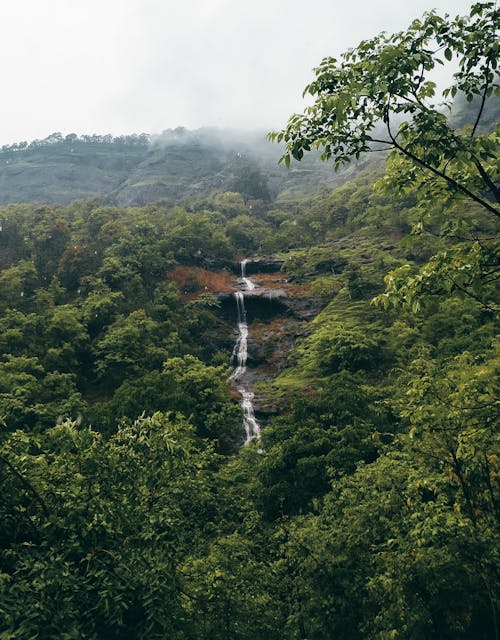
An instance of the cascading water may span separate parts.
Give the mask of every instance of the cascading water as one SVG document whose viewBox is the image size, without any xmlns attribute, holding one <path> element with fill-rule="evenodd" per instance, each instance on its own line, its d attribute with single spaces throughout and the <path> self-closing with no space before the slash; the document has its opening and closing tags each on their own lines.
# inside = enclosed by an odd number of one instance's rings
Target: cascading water
<svg viewBox="0 0 500 640">
<path fill-rule="evenodd" d="M 233 352 L 232 360 L 237 364 L 229 379 L 235 381 L 238 385 L 237 390 L 241 397 L 241 406 L 243 413 L 243 426 L 246 434 L 245 443 L 247 445 L 253 441 L 258 439 L 260 435 L 260 427 L 255 417 L 253 405 L 252 401 L 254 396 L 248 385 L 244 381 L 244 376 L 247 370 L 246 366 L 248 354 L 248 326 L 246 320 L 246 312 L 243 292 L 238 290 L 235 294 L 237 309 L 237 323 L 238 335 Z M 255 289 L 256 284 L 246 277 L 245 271 L 245 267 L 248 260 L 244 260 L 240 263 L 241 267 L 241 281 L 245 291 L 251 291 Z"/>
<path fill-rule="evenodd" d="M 230 379 L 237 380 L 241 378 L 246 371 L 246 365 L 248 353 L 248 349 L 247 345 L 248 339 L 248 326 L 246 322 L 246 313 L 243 293 L 239 290 L 235 295 L 237 307 L 237 321 L 238 335 L 233 352 L 232 358 L 236 360 L 236 367 L 231 375 Z"/>
<path fill-rule="evenodd" d="M 244 259 L 240 264 L 241 268 L 241 279 L 246 291 L 251 291 L 255 289 L 255 283 L 250 280 L 250 279 L 246 277 L 246 265 L 249 261 L 248 259 Z"/>
</svg>

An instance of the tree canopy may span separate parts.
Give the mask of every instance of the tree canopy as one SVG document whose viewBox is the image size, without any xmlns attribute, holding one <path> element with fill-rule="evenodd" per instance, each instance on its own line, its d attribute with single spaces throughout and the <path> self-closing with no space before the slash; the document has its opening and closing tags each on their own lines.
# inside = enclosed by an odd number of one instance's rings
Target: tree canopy
<svg viewBox="0 0 500 640">
<path fill-rule="evenodd" d="M 292 158 L 299 160 L 313 148 L 320 148 L 324 159 L 333 158 L 337 167 L 376 149 L 392 150 L 391 184 L 401 190 L 411 182 L 424 178 L 430 190 L 446 191 L 448 196 L 468 198 L 496 216 L 500 216 L 500 192 L 496 184 L 498 173 L 497 153 L 500 132 L 481 133 L 481 121 L 487 99 L 500 94 L 500 86 L 496 72 L 500 49 L 497 30 L 500 18 L 500 12 L 491 1 L 472 5 L 469 16 L 452 19 L 441 17 L 432 11 L 413 21 L 408 29 L 391 35 L 383 33 L 342 54 L 339 59 L 325 57 L 315 71 L 316 78 L 303 91 L 315 99 L 314 104 L 306 109 L 304 113 L 291 116 L 284 131 L 269 134 L 271 139 L 285 143 L 286 151 L 282 159 L 288 167 Z M 474 123 L 464 130 L 455 130 L 446 116 L 446 110 L 451 108 L 450 100 L 462 92 L 468 101 L 477 101 L 477 113 Z M 436 102 L 436 86 L 431 72 L 444 63 L 454 61 L 458 66 L 451 85 L 442 91 L 442 102 Z"/>
<path fill-rule="evenodd" d="M 380 145 L 393 149 L 383 177 L 382 157 L 344 176 L 342 187 L 278 195 L 272 173 L 266 200 L 267 174 L 242 174 L 238 193 L 223 191 L 180 201 L 135 207 L 109 207 L 96 200 L 52 207 L 26 203 L 0 207 L 0 640 L 360 640 L 498 640 L 499 570 L 498 324 L 494 309 L 498 272 L 495 193 L 480 172 L 493 180 L 497 139 L 485 114 L 496 84 L 493 22 L 499 17 L 490 3 L 475 5 L 467 18 L 451 20 L 429 13 L 401 34 L 378 36 L 318 71 L 318 104 L 304 116 L 303 129 L 289 126 L 289 158 L 317 145 L 341 164 Z M 236 332 L 235 291 L 242 258 L 256 252 L 246 271 L 262 288 L 246 296 L 249 368 L 255 411 L 263 426 L 260 442 L 242 448 L 242 411 L 229 377 Z M 432 102 L 431 66 L 458 55 L 455 97 L 464 109 L 460 118 L 446 118 Z M 305 136 L 314 117 L 321 136 Z M 179 149 L 179 167 L 190 165 Z M 373 295 L 387 304 L 372 305 Z"/>
</svg>

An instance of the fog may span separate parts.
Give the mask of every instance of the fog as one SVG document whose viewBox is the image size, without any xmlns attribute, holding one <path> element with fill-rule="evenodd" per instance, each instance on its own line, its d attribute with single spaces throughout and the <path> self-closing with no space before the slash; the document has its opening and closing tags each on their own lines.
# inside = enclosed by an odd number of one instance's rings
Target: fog
<svg viewBox="0 0 500 640">
<path fill-rule="evenodd" d="M 158 133 L 169 128 L 229 127 L 270 129 L 282 126 L 292 112 L 303 110 L 302 90 L 312 77 L 312 70 L 325 55 L 335 55 L 382 30 L 391 31 L 406 27 L 413 18 L 434 7 L 441 13 L 466 13 L 471 3 L 459 0 L 415 1 L 408 5 L 392 0 L 360 0 L 353 2 L 334 0 L 256 0 L 244 3 L 231 0 L 77 0 L 19 0 L 2 3 L 0 8 L 2 72 L 2 100 L 0 104 L 0 144 L 45 137 L 53 131 L 83 133 Z"/>
</svg>

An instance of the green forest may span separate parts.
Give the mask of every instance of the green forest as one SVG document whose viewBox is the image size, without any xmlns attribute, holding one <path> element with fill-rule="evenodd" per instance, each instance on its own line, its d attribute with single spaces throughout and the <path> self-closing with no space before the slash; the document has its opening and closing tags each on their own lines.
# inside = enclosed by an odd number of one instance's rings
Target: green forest
<svg viewBox="0 0 500 640">
<path fill-rule="evenodd" d="M 453 21 L 428 12 L 403 32 L 367 39 L 338 59 L 324 58 L 306 90 L 314 101 L 304 114 L 292 116 L 282 131 L 269 133 L 271 152 L 242 154 L 181 130 L 190 143 L 161 150 L 147 136 L 67 138 L 4 147 L 0 152 L 2 202 L 0 216 L 0 640 L 487 640 L 499 638 L 499 392 L 498 289 L 499 149 L 498 9 L 485 2 L 473 5 L 469 15 Z M 240 399 L 231 377 L 237 334 L 236 300 L 243 258 L 258 289 L 246 294 L 251 380 L 261 437 L 245 446 Z M 452 83 L 442 96 L 429 76 L 436 65 L 456 62 Z M 78 147 L 85 184 L 60 173 L 71 149 Z M 149 185 L 131 204 L 117 196 L 116 185 L 134 174 L 134 186 Z M 44 189 L 24 190 L 37 165 Z"/>
</svg>

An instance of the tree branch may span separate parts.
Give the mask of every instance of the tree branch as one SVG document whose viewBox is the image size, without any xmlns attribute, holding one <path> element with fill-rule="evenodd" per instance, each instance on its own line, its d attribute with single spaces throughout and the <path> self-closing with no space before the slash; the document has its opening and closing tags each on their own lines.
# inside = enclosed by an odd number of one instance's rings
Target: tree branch
<svg viewBox="0 0 500 640">
<path fill-rule="evenodd" d="M 496 314 L 499 310 L 498 308 L 492 307 L 466 288 L 458 284 L 453 278 L 449 277 L 449 279 L 452 283 L 454 287 L 469 297 L 477 302 L 483 307 L 489 311 Z"/>
<path fill-rule="evenodd" d="M 4 456 L 0 456 L 0 461 L 4 463 L 11 471 L 21 482 L 26 489 L 33 495 L 41 507 L 46 517 L 49 517 L 50 513 L 44 501 L 40 495 L 35 489 L 32 485 Z"/>
<path fill-rule="evenodd" d="M 486 82 L 483 93 L 480 107 L 470 136 L 471 140 L 474 136 L 478 126 L 483 113 L 484 108 L 487 96 L 487 93 L 489 86 L 488 74 L 490 62 L 490 58 L 488 56 L 486 64 L 485 73 Z"/>
<path fill-rule="evenodd" d="M 447 175 L 430 165 L 401 145 L 394 139 L 393 141 L 394 145 L 399 151 L 419 165 L 444 180 L 455 189 L 461 192 L 471 199 L 496 216 L 500 218 L 500 211 L 486 201 L 476 195 L 468 189 Z"/>
<path fill-rule="evenodd" d="M 396 138 L 392 132 L 390 127 L 389 116 L 389 110 L 386 106 L 385 113 L 385 119 L 387 131 L 394 147 L 404 155 L 408 157 L 416 163 L 447 182 L 451 186 L 455 189 L 460 191 L 489 211 L 499 218 L 500 216 L 500 211 L 486 201 L 476 195 L 468 189 L 441 171 L 426 162 L 398 143 Z"/>
<path fill-rule="evenodd" d="M 483 180 L 485 182 L 499 204 L 500 204 L 500 190 L 495 184 L 487 173 L 479 160 L 475 158 L 474 161 Z"/>
</svg>

